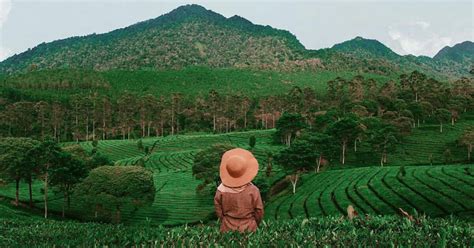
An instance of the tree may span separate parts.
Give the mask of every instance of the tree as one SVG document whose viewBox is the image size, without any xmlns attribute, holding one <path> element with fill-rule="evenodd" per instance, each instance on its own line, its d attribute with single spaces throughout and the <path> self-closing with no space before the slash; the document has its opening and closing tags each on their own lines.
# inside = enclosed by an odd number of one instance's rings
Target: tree
<svg viewBox="0 0 474 248">
<path fill-rule="evenodd" d="M 408 105 L 408 109 L 412 114 L 416 122 L 418 127 L 420 127 L 420 118 L 421 120 L 424 116 L 424 113 L 422 105 L 421 106 L 420 102 L 413 102 L 409 104 Z M 415 127 L 415 124 L 414 125 Z"/>
<path fill-rule="evenodd" d="M 414 122 L 412 118 L 402 116 L 402 117 L 395 118 L 392 120 L 390 120 L 390 123 L 397 128 L 401 135 L 409 135 L 411 132 L 413 125 Z"/>
<path fill-rule="evenodd" d="M 434 115 L 437 121 L 439 122 L 440 126 L 440 131 L 442 134 L 443 130 L 443 123 L 444 123 L 449 121 L 451 117 L 451 113 L 449 110 L 442 108 L 438 109 L 434 112 Z"/>
<path fill-rule="evenodd" d="M 205 187 L 213 182 L 216 182 L 216 186 L 218 186 L 217 180 L 219 177 L 219 168 L 222 156 L 225 152 L 234 148 L 233 146 L 226 144 L 216 144 L 197 153 L 194 159 L 192 170 L 193 176 L 197 179 L 203 182 L 197 186 L 197 190 L 199 191 L 205 188 Z"/>
<path fill-rule="evenodd" d="M 34 114 L 35 110 L 34 103 L 30 102 L 22 101 L 21 102 L 17 102 L 12 105 L 10 110 L 12 114 L 12 122 L 14 122 L 17 128 L 16 132 L 17 136 L 21 136 L 26 137 L 32 135 L 33 124 L 35 115 Z"/>
<path fill-rule="evenodd" d="M 251 150 L 253 150 L 254 146 L 255 148 L 256 142 L 256 137 L 253 135 L 252 134 L 249 138 L 249 145 Z"/>
<path fill-rule="evenodd" d="M 102 139 L 106 139 L 108 137 L 108 133 L 112 123 L 112 118 L 113 112 L 112 114 L 113 109 L 112 108 L 112 104 L 110 100 L 107 96 L 103 96 L 101 104 L 102 110 L 101 123 L 102 121 Z"/>
<path fill-rule="evenodd" d="M 471 162 L 471 155 L 473 150 L 474 144 L 474 128 L 472 127 L 465 130 L 459 139 L 459 143 L 462 145 L 466 146 L 467 150 L 468 162 Z"/>
<path fill-rule="evenodd" d="M 66 112 L 61 103 L 57 102 L 53 102 L 51 106 L 51 125 L 53 125 L 53 137 L 58 141 L 60 140 L 61 128 L 61 127 L 65 122 L 64 117 L 66 114 Z"/>
<path fill-rule="evenodd" d="M 296 113 L 299 111 L 301 111 L 304 104 L 304 96 L 303 92 L 300 87 L 296 86 L 294 86 L 290 91 L 288 94 L 288 102 L 290 106 L 289 106 L 292 112 Z"/>
<path fill-rule="evenodd" d="M 15 201 L 15 205 L 18 206 L 19 202 L 19 188 L 20 180 L 25 179 L 27 180 L 29 186 L 30 206 L 32 206 L 32 192 L 31 187 L 33 171 L 37 170 L 36 164 L 30 162 L 33 157 L 29 156 L 30 151 L 36 147 L 41 142 L 28 138 L 2 138 L 0 141 L 0 176 L 4 178 L 8 181 L 13 180 L 16 186 Z"/>
<path fill-rule="evenodd" d="M 45 132 L 46 124 L 49 118 L 48 119 L 49 111 L 49 105 L 47 102 L 43 101 L 40 101 L 35 104 L 35 109 L 37 113 L 37 121 L 40 128 L 41 138 L 41 140 L 44 140 L 45 136 Z"/>
<path fill-rule="evenodd" d="M 289 146 L 291 145 L 292 139 L 293 141 L 300 131 L 306 127 L 306 125 L 303 117 L 299 114 L 284 113 L 278 120 L 276 124 L 276 128 L 277 130 L 274 135 L 276 141 L 280 144 L 280 142 Z"/>
<path fill-rule="evenodd" d="M 330 125 L 327 130 L 327 134 L 333 137 L 340 143 L 341 153 L 341 163 L 345 165 L 345 161 L 347 146 L 348 144 L 354 142 L 355 140 L 363 130 L 361 125 L 356 118 L 352 117 L 345 117 Z"/>
<path fill-rule="evenodd" d="M 309 132 L 293 143 L 292 147 L 287 147 L 278 154 L 275 159 L 280 164 L 290 173 L 313 169 L 317 172 L 319 172 L 321 164 L 324 158 L 328 159 L 329 158 L 336 155 L 339 147 L 332 137 L 324 133 L 313 132 Z"/>
<path fill-rule="evenodd" d="M 62 151 L 57 142 L 51 139 L 48 139 L 42 142 L 29 152 L 28 156 L 36 158 L 35 162 L 40 169 L 40 177 L 43 181 L 44 185 L 44 217 L 48 219 L 48 193 L 50 177 L 49 178 L 50 169 L 54 168 L 59 164 Z"/>
<path fill-rule="evenodd" d="M 63 147 L 62 150 L 71 154 L 74 158 L 84 162 L 84 165 L 88 171 L 89 171 L 99 166 L 110 165 L 114 164 L 113 163 L 110 159 L 110 158 L 104 155 L 99 152 L 91 153 L 87 152 L 81 145 L 76 144 Z"/>
<path fill-rule="evenodd" d="M 137 112 L 136 109 L 136 96 L 127 92 L 121 95 L 117 101 L 118 111 L 118 119 L 119 123 L 122 133 L 122 139 L 125 139 L 126 135 L 129 140 L 130 136 L 132 129 L 135 122 L 135 116 Z"/>
<path fill-rule="evenodd" d="M 380 126 L 370 131 L 370 137 L 369 142 L 371 143 L 373 150 L 378 152 L 381 155 L 380 164 L 382 167 L 387 161 L 387 154 L 394 151 L 398 142 L 398 133 L 395 127 L 389 124 L 381 124 Z"/>
<path fill-rule="evenodd" d="M 73 194 L 85 207 L 94 208 L 95 216 L 98 217 L 98 209 L 104 209 L 116 215 L 112 219 L 118 224 L 121 220 L 121 211 L 127 206 L 139 207 L 151 205 L 154 201 L 155 195 L 155 186 L 152 172 L 144 168 L 136 166 L 103 166 L 93 169 L 86 178 L 74 188 Z"/>
<path fill-rule="evenodd" d="M 348 89 L 348 93 L 351 101 L 354 102 L 360 102 L 364 97 L 364 89 L 363 84 L 364 80 L 363 76 L 359 75 L 358 75 L 354 77 L 353 77 L 351 81 L 349 81 Z"/>
<path fill-rule="evenodd" d="M 49 173 L 50 179 L 50 185 L 63 194 L 63 198 L 62 217 L 66 216 L 65 215 L 65 207 L 70 208 L 70 196 L 74 186 L 87 176 L 88 171 L 84 164 L 84 162 L 74 157 L 69 153 L 65 152 L 59 153 L 57 164 L 49 169 Z"/>
<path fill-rule="evenodd" d="M 214 133 L 216 131 L 217 119 L 219 108 L 220 97 L 217 91 L 213 90 L 212 89 L 209 93 L 208 97 L 209 105 L 209 110 L 211 113 L 213 121 L 213 129 Z"/>
<path fill-rule="evenodd" d="M 401 81 L 400 84 L 402 88 L 402 89 L 406 90 L 410 92 L 414 98 L 415 102 L 419 102 L 419 95 L 422 90 L 425 86 L 426 80 L 427 80 L 426 75 L 415 70 L 410 75 L 406 75 L 404 74 L 400 76 Z"/>
</svg>

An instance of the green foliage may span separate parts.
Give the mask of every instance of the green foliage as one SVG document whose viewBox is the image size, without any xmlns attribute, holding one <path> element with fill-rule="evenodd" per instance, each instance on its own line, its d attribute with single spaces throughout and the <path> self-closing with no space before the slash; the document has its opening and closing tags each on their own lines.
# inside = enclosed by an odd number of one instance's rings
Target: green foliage
<svg viewBox="0 0 474 248">
<path fill-rule="evenodd" d="M 228 18 L 199 6 L 181 6 L 165 15 L 104 34 L 94 34 L 83 37 L 75 37 L 41 44 L 19 55 L 10 58 L 0 64 L 0 72 L 7 73 L 40 70 L 47 68 L 64 68 L 101 70 L 120 69 L 172 69 L 195 65 L 208 65 L 214 67 L 249 67 L 253 68 L 272 67 L 276 58 L 283 69 L 286 64 L 284 62 L 302 59 L 301 53 L 305 49 L 293 35 L 287 31 L 274 29 L 269 26 L 256 25 L 242 18 Z"/>
<path fill-rule="evenodd" d="M 336 141 L 340 143 L 341 149 L 341 160 L 342 164 L 345 164 L 345 157 L 346 153 L 347 145 L 355 141 L 355 140 L 360 134 L 364 132 L 364 128 L 356 118 L 352 116 L 347 116 L 333 123 L 327 128 L 326 132 L 333 137 Z"/>
<path fill-rule="evenodd" d="M 0 178 L 7 182 L 14 181 L 16 185 L 15 194 L 15 205 L 19 205 L 19 186 L 20 180 L 24 179 L 31 185 L 34 176 L 41 173 L 44 169 L 43 165 L 40 161 L 47 157 L 38 152 L 43 144 L 35 140 L 28 138 L 0 138 Z M 29 199 L 30 207 L 32 206 L 32 193 L 30 189 L 29 193 L 30 197 Z"/>
<path fill-rule="evenodd" d="M 194 159 L 192 169 L 192 173 L 195 178 L 203 182 L 195 189 L 202 190 L 206 186 L 214 182 L 217 188 L 220 181 L 219 176 L 219 168 L 222 156 L 225 152 L 236 147 L 226 144 L 215 144 L 197 153 Z"/>
<path fill-rule="evenodd" d="M 120 212 L 122 208 L 130 205 L 135 207 L 151 205 L 154 201 L 155 193 L 155 187 L 152 172 L 141 167 L 133 166 L 101 166 L 91 171 L 87 177 L 74 189 L 74 196 L 84 205 L 85 209 L 89 209 L 91 212 L 99 209 L 107 214 L 115 211 L 116 215 L 112 218 L 108 217 L 120 223 Z"/>
<path fill-rule="evenodd" d="M 369 247 L 380 246 L 385 247 L 394 246 L 453 247 L 464 246 L 472 241 L 473 231 L 470 222 L 453 217 L 445 219 L 417 217 L 416 222 L 411 222 L 406 219 L 395 216 L 370 216 L 366 219 L 358 218 L 351 221 L 337 217 L 331 217 L 304 219 L 299 218 L 285 221 L 264 221 L 256 233 L 243 234 L 230 232 L 222 235 L 216 226 L 199 226 L 193 227 L 185 226 L 172 228 L 150 227 L 146 225 L 132 226 L 86 223 L 79 223 L 68 221 L 56 221 L 1 219 L 0 242 L 6 246 L 13 247 L 33 246 L 90 247 L 100 246 L 115 247 L 132 246 L 136 247 L 149 246 L 178 247 L 222 246 L 237 247 L 264 247 L 301 246 L 322 247 L 326 246 L 343 247 Z"/>
<path fill-rule="evenodd" d="M 85 166 L 83 161 L 79 160 L 68 153 L 64 152 L 59 155 L 58 159 L 57 164 L 48 170 L 49 176 L 49 184 L 55 188 L 57 192 L 63 193 L 64 198 L 63 217 L 65 213 L 65 204 L 69 210 L 70 206 L 70 199 L 71 193 L 76 184 L 86 177 L 88 173 L 87 167 Z"/>
<path fill-rule="evenodd" d="M 99 166 L 109 165 L 113 164 L 112 160 L 107 156 L 99 151 L 98 145 L 94 147 L 93 142 L 90 144 L 92 145 L 91 152 L 86 151 L 81 145 L 77 144 L 64 146 L 62 149 L 64 151 L 71 154 L 74 158 L 80 161 L 83 161 L 88 171 L 89 171 Z"/>
<path fill-rule="evenodd" d="M 266 206 L 266 217 L 272 219 L 290 219 L 298 216 L 313 217 L 332 215 L 347 215 L 346 209 L 348 205 L 352 205 L 360 214 L 399 215 L 399 207 L 415 216 L 415 212 L 429 216 L 446 217 L 453 215 L 458 215 L 470 220 L 474 217 L 469 210 L 474 204 L 473 198 L 469 196 L 472 191 L 472 185 L 458 182 L 472 183 L 471 175 L 466 174 L 463 165 L 434 166 L 404 166 L 404 168 L 392 166 L 382 167 L 365 167 L 350 169 L 327 170 L 317 174 L 312 173 L 301 176 L 302 183 L 294 196 L 289 189 L 272 200 L 271 204 Z M 403 177 L 403 169 L 406 173 Z M 472 171 L 471 167 L 468 171 Z"/>
<path fill-rule="evenodd" d="M 337 153 L 338 146 L 337 145 L 332 137 L 323 133 L 316 133 L 310 132 L 297 139 L 293 144 L 280 152 L 275 159 L 280 164 L 290 172 L 296 171 L 316 169 L 321 162 L 322 159 L 329 159 Z"/>
<path fill-rule="evenodd" d="M 305 121 L 301 114 L 295 113 L 287 113 L 285 112 L 278 120 L 276 124 L 276 131 L 274 135 L 274 139 L 277 143 L 284 144 L 290 146 L 292 141 L 299 135 L 300 131 L 306 127 Z"/>
<path fill-rule="evenodd" d="M 387 161 L 387 154 L 395 151 L 396 147 L 399 143 L 399 134 L 397 129 L 393 125 L 387 124 L 381 124 L 377 127 L 372 128 L 374 129 L 369 130 L 369 141 L 371 144 L 374 151 L 378 152 L 381 156 L 380 163 L 382 167 Z"/>
<path fill-rule="evenodd" d="M 466 128 L 460 137 L 458 141 L 460 144 L 466 146 L 467 150 L 467 161 L 470 162 L 471 160 L 471 155 L 473 151 L 474 145 L 474 127 L 469 127 L 471 128 Z"/>
<path fill-rule="evenodd" d="M 449 110 L 442 108 L 438 109 L 434 112 L 435 119 L 436 118 L 440 124 L 440 132 L 443 132 L 443 123 L 445 123 L 449 121 L 451 117 L 451 113 Z"/>
<path fill-rule="evenodd" d="M 34 148 L 41 143 L 37 141 L 29 138 L 0 138 L 0 176 L 8 180 L 19 180 L 23 178 L 27 174 L 31 174 L 32 171 L 37 171 L 39 168 L 34 168 L 37 164 L 32 163 L 31 158 L 29 155 Z"/>
</svg>

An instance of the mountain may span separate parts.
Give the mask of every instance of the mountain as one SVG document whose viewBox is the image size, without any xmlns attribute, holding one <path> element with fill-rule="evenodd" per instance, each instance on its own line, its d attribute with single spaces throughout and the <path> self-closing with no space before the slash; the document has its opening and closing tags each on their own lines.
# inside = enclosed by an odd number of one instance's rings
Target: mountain
<svg viewBox="0 0 474 248">
<path fill-rule="evenodd" d="M 43 43 L 32 49 L 7 59 L 0 64 L 0 72 L 9 73 L 29 70 L 27 69 L 75 68 L 101 70 L 120 69 L 173 69 L 196 65 L 201 65 L 213 67 L 249 67 L 256 68 L 277 66 L 287 61 L 294 61 L 302 58 L 305 48 L 294 35 L 287 31 L 275 29 L 269 26 L 256 25 L 241 17 L 235 16 L 228 18 L 197 5 L 186 5 L 178 8 L 165 15 L 104 34 L 93 34 L 81 37 L 74 37 L 47 43 Z"/>
<path fill-rule="evenodd" d="M 469 72 L 469 68 L 473 65 L 474 49 L 473 42 L 467 41 L 456 45 L 452 47 L 445 47 L 433 58 L 425 56 L 418 56 L 408 55 L 402 56 L 394 52 L 382 43 L 376 40 L 368 39 L 359 36 L 353 39 L 334 45 L 331 49 L 349 57 L 344 60 L 357 67 L 359 71 L 369 72 L 381 74 L 392 72 L 409 72 L 415 70 L 419 70 L 430 75 L 445 78 L 455 78 L 461 76 L 466 76 Z M 328 68 L 330 67 L 327 62 L 325 61 Z"/>
<path fill-rule="evenodd" d="M 446 60 L 450 60 L 455 62 L 462 63 L 466 62 L 473 63 L 474 61 L 474 42 L 468 41 L 467 41 L 457 44 L 452 47 L 448 46 L 446 46 L 437 53 L 433 58 L 434 59 L 439 61 Z"/>
<path fill-rule="evenodd" d="M 372 39 L 366 39 L 362 37 L 358 36 L 353 39 L 337 44 L 332 47 L 333 50 L 341 52 L 355 55 L 359 57 L 377 57 L 389 59 L 396 59 L 401 56 L 394 52 L 389 48 L 380 42 L 376 40 Z"/>
<path fill-rule="evenodd" d="M 0 74 L 12 74 L 36 70 L 63 69 L 80 69 L 102 71 L 117 70 L 160 70 L 179 69 L 192 66 L 202 66 L 212 68 L 243 68 L 288 71 L 299 70 L 317 70 L 362 72 L 385 75 L 393 75 L 418 70 L 439 78 L 454 78 L 468 75 L 473 63 L 473 42 L 468 41 L 451 47 L 445 47 L 433 58 L 422 56 L 400 56 L 377 40 L 359 37 L 337 44 L 330 48 L 315 50 L 307 50 L 292 33 L 267 26 L 257 25 L 238 15 L 228 18 L 198 5 L 185 5 L 161 16 L 104 34 L 95 34 L 79 37 L 73 37 L 41 44 L 20 54 L 11 57 L 0 63 Z"/>
</svg>

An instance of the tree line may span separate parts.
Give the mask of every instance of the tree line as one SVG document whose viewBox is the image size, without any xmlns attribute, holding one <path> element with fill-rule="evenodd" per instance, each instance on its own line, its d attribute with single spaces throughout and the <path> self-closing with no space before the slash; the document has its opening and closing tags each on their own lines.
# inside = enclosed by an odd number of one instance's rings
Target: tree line
<svg viewBox="0 0 474 248">
<path fill-rule="evenodd" d="M 262 96 L 257 98 L 251 98 L 242 94 L 221 94 L 215 90 L 210 90 L 207 95 L 188 97 L 176 92 L 170 96 L 140 95 L 130 92 L 126 92 L 114 99 L 94 91 L 86 95 L 74 94 L 64 101 L 23 101 L 14 96 L 0 99 L 0 135 L 4 137 L 35 137 L 42 140 L 48 135 L 59 141 L 74 141 L 106 139 L 129 139 L 154 136 L 173 135 L 189 131 L 227 132 L 239 130 L 274 128 L 282 113 L 299 113 L 307 126 L 316 125 L 316 118 L 324 111 L 335 110 L 340 113 L 353 113 L 360 117 L 374 116 L 393 120 L 396 126 L 405 128 L 404 132 L 409 132 L 409 126 L 415 127 L 430 119 L 436 120 L 440 125 L 440 133 L 446 123 L 454 124 L 462 113 L 474 109 L 474 84 L 471 78 L 462 78 L 451 83 L 442 82 L 428 77 L 422 73 L 415 71 L 409 74 L 402 74 L 397 82 L 393 80 L 382 84 L 372 79 L 356 76 L 348 80 L 339 77 L 327 83 L 327 94 L 321 95 L 312 88 L 293 87 L 287 94 Z M 291 142 L 291 138 L 286 137 L 285 143 Z"/>
</svg>

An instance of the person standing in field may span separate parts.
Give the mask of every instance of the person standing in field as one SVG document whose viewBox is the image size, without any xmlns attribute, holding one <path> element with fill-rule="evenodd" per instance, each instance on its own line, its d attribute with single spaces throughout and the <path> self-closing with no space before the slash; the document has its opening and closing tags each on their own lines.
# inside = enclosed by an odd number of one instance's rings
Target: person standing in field
<svg viewBox="0 0 474 248">
<path fill-rule="evenodd" d="M 220 177 L 222 182 L 218 187 L 214 199 L 214 203 L 217 216 L 221 222 L 220 232 L 235 231 L 241 232 L 248 231 L 255 232 L 262 219 L 264 212 L 263 204 L 259 189 L 251 182 L 258 173 L 258 162 L 255 158 L 252 153 L 244 149 L 238 148 L 225 152 L 222 157 L 220 167 Z"/>
</svg>

